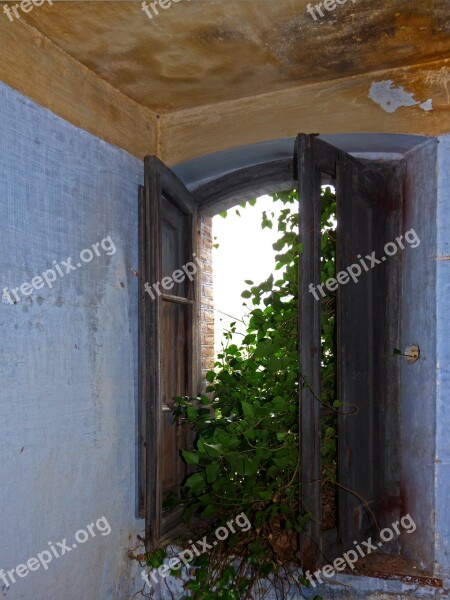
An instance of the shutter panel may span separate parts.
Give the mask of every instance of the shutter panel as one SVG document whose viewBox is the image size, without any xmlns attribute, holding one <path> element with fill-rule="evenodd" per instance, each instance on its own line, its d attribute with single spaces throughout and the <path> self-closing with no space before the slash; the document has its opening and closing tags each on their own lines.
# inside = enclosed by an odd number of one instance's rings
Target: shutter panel
<svg viewBox="0 0 450 600">
<path fill-rule="evenodd" d="M 338 489 L 338 528 L 342 540 L 366 538 L 370 530 L 370 514 L 367 509 L 374 510 L 374 477 L 377 471 L 374 452 L 374 412 L 375 408 L 374 387 L 374 332 L 373 271 L 369 271 L 360 277 L 357 283 L 351 281 L 337 289 L 337 334 L 339 354 L 338 371 L 338 395 L 342 405 L 338 420 L 338 481 L 348 490 Z M 337 234 L 337 273 L 353 264 L 359 264 L 358 256 L 363 257 L 375 250 L 373 230 L 374 224 L 375 194 L 361 194 L 362 169 L 342 154 L 339 161 L 337 183 L 337 216 L 339 224 Z M 346 490 L 357 492 L 358 497 Z M 357 414 L 347 414 L 353 412 L 352 405 Z M 361 499 L 368 503 L 363 506 Z"/>
<path fill-rule="evenodd" d="M 319 400 L 321 393 L 321 347 L 320 304 L 309 291 L 308 286 L 320 284 L 320 189 L 322 172 L 336 178 L 337 214 L 337 273 L 375 251 L 378 258 L 384 254 L 383 246 L 401 232 L 402 169 L 397 166 L 359 160 L 311 135 L 300 134 L 296 140 L 296 159 L 300 204 L 300 241 L 305 248 L 299 262 L 299 333 L 300 399 L 299 414 L 301 486 L 301 508 L 312 516 L 299 540 L 303 568 L 312 570 L 320 563 L 322 550 L 321 461 L 321 406 Z M 337 288 L 337 350 L 338 398 L 343 404 L 338 419 L 338 530 L 341 546 L 337 543 L 326 549 L 327 558 L 333 553 L 337 555 L 355 539 L 364 540 L 374 529 L 374 516 L 381 521 L 388 517 L 380 508 L 386 498 L 396 501 L 398 494 L 398 470 L 388 463 L 397 461 L 395 443 L 386 433 L 394 430 L 392 423 L 398 423 L 398 362 L 388 362 L 389 354 L 399 342 L 400 334 L 399 316 L 400 258 L 391 257 L 370 270 L 363 269 L 358 283 L 349 282 Z M 398 295 L 386 303 L 388 290 L 396 290 Z M 351 406 L 355 406 L 358 414 L 350 415 Z M 388 381 L 394 389 L 388 390 Z"/>
<path fill-rule="evenodd" d="M 180 511 L 163 510 L 164 501 L 171 495 L 177 496 L 181 484 L 188 470 L 178 451 L 187 447 L 191 436 L 187 427 L 173 421 L 172 398 L 177 395 L 193 396 L 197 391 L 197 301 L 197 280 L 194 273 L 199 269 L 195 251 L 196 204 L 190 193 L 175 175 L 157 157 L 145 157 L 145 192 L 140 214 L 145 224 L 141 229 L 141 250 L 140 325 L 143 329 L 143 341 L 140 345 L 141 414 L 145 417 L 145 449 L 141 443 L 140 473 L 145 473 L 145 480 L 140 486 L 140 504 L 145 505 L 147 548 L 151 549 L 168 537 L 170 531 L 180 523 Z M 141 500 L 145 490 L 145 501 Z"/>
<path fill-rule="evenodd" d="M 337 169 L 337 273 L 352 266 L 356 276 L 356 265 L 362 270 L 357 283 L 352 281 L 338 287 L 337 305 L 338 363 L 338 396 L 343 404 L 338 419 L 338 480 L 342 487 L 338 490 L 338 518 L 340 539 L 345 544 L 366 539 L 370 534 L 376 535 L 378 529 L 391 524 L 397 515 L 400 506 L 399 493 L 398 443 L 399 361 L 392 357 L 393 349 L 400 344 L 400 295 L 401 252 L 389 257 L 385 255 L 384 244 L 394 241 L 401 232 L 403 165 L 360 161 L 340 151 Z M 351 415 L 351 407 L 346 405 L 355 405 L 358 414 Z M 378 262 L 372 268 L 372 261 L 367 256 L 375 258 Z"/>
</svg>

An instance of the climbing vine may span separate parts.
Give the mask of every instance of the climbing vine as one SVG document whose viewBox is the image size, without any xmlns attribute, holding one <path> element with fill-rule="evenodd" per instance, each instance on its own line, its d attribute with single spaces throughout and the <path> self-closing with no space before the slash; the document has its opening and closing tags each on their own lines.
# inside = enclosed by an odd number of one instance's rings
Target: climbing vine
<svg viewBox="0 0 450 600">
<path fill-rule="evenodd" d="M 197 532 L 210 532 L 243 513 L 251 524 L 250 530 L 233 532 L 210 550 L 192 560 L 193 576 L 184 585 L 186 596 L 198 600 L 243 600 L 263 597 L 272 586 L 284 597 L 294 588 L 300 596 L 308 581 L 299 576 L 296 566 L 297 538 L 309 516 L 302 512 L 299 496 L 298 363 L 298 260 L 303 248 L 298 238 L 298 195 L 296 191 L 274 194 L 274 201 L 283 203 L 283 207 L 277 218 L 271 211 L 263 213 L 262 228 L 277 228 L 278 238 L 273 246 L 276 253 L 276 274 L 261 283 L 247 281 L 242 296 L 248 310 L 245 335 L 240 343 L 235 342 L 236 323 L 232 323 L 226 333 L 213 370 L 206 373 L 207 387 L 205 393 L 195 398 L 177 397 L 174 417 L 188 423 L 196 435 L 194 448 L 181 451 L 184 460 L 195 470 L 184 482 L 182 497 L 185 521 Z M 331 294 L 322 303 L 322 402 L 325 407 L 337 408 L 335 373 L 335 298 Z M 322 280 L 333 276 L 335 271 L 335 197 L 330 187 L 322 190 Z M 330 410 L 323 423 L 324 496 L 329 518 L 333 519 L 336 441 L 334 412 Z M 149 566 L 161 561 L 165 551 L 143 556 Z"/>
</svg>

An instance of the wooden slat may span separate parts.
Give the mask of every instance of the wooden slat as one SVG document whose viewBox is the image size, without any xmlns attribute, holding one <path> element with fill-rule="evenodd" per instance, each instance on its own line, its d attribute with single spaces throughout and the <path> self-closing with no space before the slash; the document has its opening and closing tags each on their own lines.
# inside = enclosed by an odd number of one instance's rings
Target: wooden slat
<svg viewBox="0 0 450 600">
<path fill-rule="evenodd" d="M 186 466 L 179 454 L 179 449 L 186 449 L 185 432 L 185 427 L 178 426 L 174 421 L 173 415 L 171 410 L 174 405 L 172 398 L 177 395 L 190 395 L 189 383 L 190 343 L 189 336 L 191 329 L 191 319 L 192 305 L 178 304 L 171 302 L 161 302 L 161 350 L 160 383 L 160 409 L 163 413 L 161 417 L 161 501 L 169 494 L 178 496 L 181 482 L 186 477 Z"/>
<path fill-rule="evenodd" d="M 161 296 L 162 300 L 169 302 L 181 304 L 186 304 L 193 305 L 194 301 L 190 299 L 179 296 L 170 295 L 166 294 L 162 294 Z"/>
<path fill-rule="evenodd" d="M 321 218 L 320 197 L 320 172 L 315 166 L 313 160 L 313 146 L 314 140 L 313 136 L 300 135 L 297 140 L 298 179 L 299 187 L 299 222 L 300 240 L 304 249 L 299 261 L 299 350 L 300 392 L 299 421 L 300 443 L 300 489 L 302 509 L 312 516 L 300 538 L 300 550 L 303 569 L 313 569 L 318 562 L 322 543 L 321 515 L 322 511 L 321 488 L 321 406 L 319 401 L 321 389 L 321 349 L 320 342 L 321 320 L 320 304 L 308 290 L 310 282 L 315 286 L 320 283 L 320 249 L 321 237 L 320 222 Z"/>
</svg>

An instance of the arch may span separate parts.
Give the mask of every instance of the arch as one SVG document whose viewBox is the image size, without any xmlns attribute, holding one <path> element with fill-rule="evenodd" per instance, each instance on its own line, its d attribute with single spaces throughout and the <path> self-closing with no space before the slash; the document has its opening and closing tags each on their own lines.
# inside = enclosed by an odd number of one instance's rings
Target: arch
<svg viewBox="0 0 450 600">
<path fill-rule="evenodd" d="M 287 189 L 293 185 L 293 159 L 295 138 L 283 138 L 266 142 L 243 146 L 193 159 L 172 167 L 175 173 L 198 199 L 199 205 L 206 215 L 215 214 L 245 200 L 251 199 L 263 194 Z M 425 136 L 397 134 L 376 134 L 372 133 L 352 134 L 345 134 L 320 135 L 319 138 L 353 155 L 369 158 L 398 159 L 430 139 Z"/>
</svg>

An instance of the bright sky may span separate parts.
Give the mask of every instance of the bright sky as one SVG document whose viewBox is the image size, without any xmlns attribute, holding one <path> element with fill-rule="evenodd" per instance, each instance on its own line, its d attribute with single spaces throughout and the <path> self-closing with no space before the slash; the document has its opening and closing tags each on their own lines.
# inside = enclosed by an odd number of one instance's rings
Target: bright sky
<svg viewBox="0 0 450 600">
<path fill-rule="evenodd" d="M 213 235 L 217 238 L 213 242 L 220 244 L 218 249 L 213 248 L 214 289 L 215 315 L 215 342 L 216 352 L 220 351 L 223 332 L 234 319 L 242 319 L 248 312 L 242 304 L 248 300 L 241 298 L 241 293 L 250 286 L 245 285 L 245 280 L 251 280 L 256 284 L 265 280 L 274 271 L 275 263 L 275 252 L 272 247 L 278 236 L 276 229 L 261 229 L 262 214 L 264 210 L 268 211 L 272 210 L 277 215 L 285 207 L 282 202 L 274 202 L 272 198 L 267 196 L 260 197 L 254 207 L 247 204 L 245 209 L 238 207 L 229 210 L 226 219 L 218 215 L 213 218 Z M 245 326 L 237 321 L 238 331 L 245 332 Z M 236 215 L 236 208 L 240 210 L 241 217 Z M 235 318 L 230 318 L 220 313 L 226 313 Z"/>
</svg>

